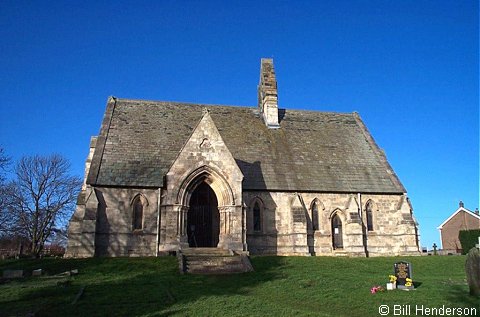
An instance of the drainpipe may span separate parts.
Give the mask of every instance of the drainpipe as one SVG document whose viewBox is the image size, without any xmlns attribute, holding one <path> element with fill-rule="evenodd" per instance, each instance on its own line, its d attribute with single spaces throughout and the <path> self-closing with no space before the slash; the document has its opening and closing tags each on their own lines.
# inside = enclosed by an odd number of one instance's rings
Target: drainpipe
<svg viewBox="0 0 480 317">
<path fill-rule="evenodd" d="M 240 205 L 241 205 L 242 211 L 242 237 L 243 251 L 247 252 L 248 251 L 247 240 L 247 222 L 246 217 L 247 207 L 242 201 Z"/>
<path fill-rule="evenodd" d="M 359 205 L 358 213 L 359 213 L 360 218 L 362 221 L 363 224 L 362 212 L 362 208 L 361 195 L 360 193 L 357 193 L 357 201 Z"/>
<path fill-rule="evenodd" d="M 359 214 L 361 221 L 363 237 L 363 245 L 365 250 L 365 254 L 367 258 L 369 256 L 368 251 L 368 231 L 365 225 L 363 218 L 363 209 L 361 193 L 357 193 L 357 199 L 359 206 Z"/>
<path fill-rule="evenodd" d="M 160 210 L 161 202 L 160 204 L 161 196 L 161 188 L 158 188 L 157 208 L 157 227 L 156 246 L 156 257 L 158 257 L 159 253 L 159 247 L 160 237 L 159 239 L 160 233 Z"/>
</svg>

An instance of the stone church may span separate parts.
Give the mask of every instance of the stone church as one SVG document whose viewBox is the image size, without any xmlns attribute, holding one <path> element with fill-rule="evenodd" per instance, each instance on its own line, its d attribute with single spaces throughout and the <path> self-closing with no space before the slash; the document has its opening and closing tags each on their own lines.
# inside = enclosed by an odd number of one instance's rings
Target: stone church
<svg viewBox="0 0 480 317">
<path fill-rule="evenodd" d="M 135 100 L 109 97 L 99 136 L 92 137 L 86 165 L 85 179 L 75 212 L 70 221 L 67 257 L 115 256 L 158 256 L 193 248 L 215 248 L 245 254 L 364 256 L 419 254 L 418 228 L 405 189 L 358 114 L 280 109 L 277 102 L 277 83 L 272 59 L 261 59 L 258 107 L 244 107 Z"/>
</svg>

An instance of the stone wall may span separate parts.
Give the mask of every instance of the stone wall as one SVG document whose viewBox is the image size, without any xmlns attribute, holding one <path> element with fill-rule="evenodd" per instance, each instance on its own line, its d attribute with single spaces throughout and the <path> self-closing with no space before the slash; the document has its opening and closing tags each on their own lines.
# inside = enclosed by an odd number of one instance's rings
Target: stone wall
<svg viewBox="0 0 480 317">
<path fill-rule="evenodd" d="M 405 195 L 369 195 L 310 193 L 250 191 L 243 193 L 246 217 L 246 232 L 248 251 L 252 254 L 340 256 L 384 256 L 418 254 L 417 228 L 411 212 L 411 207 Z M 67 256 L 156 256 L 158 190 L 150 189 L 133 189 L 95 188 L 85 200 L 84 205 L 80 206 L 71 222 L 71 232 Z M 180 218 L 186 206 L 161 205 L 159 243 L 161 252 L 178 250 Z M 144 223 L 143 230 L 138 232 L 132 230 L 132 200 L 139 194 L 148 202 L 144 209 Z M 343 241 L 343 248 L 334 249 L 332 245 L 332 218 L 336 213 L 342 221 Z M 256 200 L 261 206 L 261 227 L 259 231 L 253 231 L 253 205 Z M 373 201 L 373 231 L 367 231 L 365 206 L 369 201 Z M 318 212 L 318 228 L 314 230 L 312 224 L 312 206 L 316 201 Z M 241 232 L 242 220 L 234 218 L 230 223 L 233 232 Z M 234 215 L 235 206 L 225 213 Z M 223 215 L 222 228 L 227 223 Z M 361 218 L 359 214 L 359 205 L 362 205 Z M 93 216 L 91 209 L 98 206 Z M 223 236 L 230 236 L 223 231 Z M 82 219 L 75 223 L 74 219 Z"/>
<path fill-rule="evenodd" d="M 77 201 L 76 209 L 70 220 L 68 230 L 68 242 L 65 257 L 93 257 L 95 254 L 95 243 L 96 221 L 96 214 L 98 203 L 94 190 L 88 186 L 80 192 Z M 87 200 L 88 202 L 88 209 L 87 206 Z"/>
<path fill-rule="evenodd" d="M 77 209 L 70 222 L 69 235 L 69 240 L 66 255 L 68 257 L 114 256 L 156 256 L 158 194 L 158 190 L 150 189 L 88 188 L 83 203 L 77 205 Z M 139 194 L 144 202 L 143 211 L 143 230 L 133 230 L 133 209 L 132 202 Z"/>
<path fill-rule="evenodd" d="M 94 191 L 86 182 L 89 172 L 97 141 L 97 136 L 91 136 L 89 151 L 85 164 L 85 174 L 83 183 L 77 199 L 76 209 L 70 220 L 68 230 L 68 242 L 65 257 L 92 257 L 95 253 L 96 212 L 98 202 Z M 89 207 L 90 209 L 87 213 L 87 201 L 89 201 Z M 93 195 L 92 199 L 89 198 Z"/>
<path fill-rule="evenodd" d="M 253 254 L 306 255 L 339 255 L 362 256 L 369 256 L 418 254 L 417 228 L 411 212 L 411 207 L 404 195 L 365 195 L 312 193 L 256 192 L 244 192 L 243 197 L 244 201 L 247 205 L 247 241 L 249 251 Z M 343 248 L 334 250 L 332 244 L 332 228 L 331 221 L 334 214 L 338 214 L 343 224 Z M 255 232 L 253 228 L 253 205 L 255 201 L 262 201 L 262 226 L 261 231 Z M 366 204 L 369 200 L 373 200 L 373 231 L 368 231 L 366 225 L 366 214 L 364 210 Z M 318 211 L 318 229 L 313 231 L 312 222 L 312 203 L 317 201 Z M 362 204 L 362 219 L 359 215 L 359 204 Z"/>
<path fill-rule="evenodd" d="M 417 224 L 413 216 L 413 211 L 406 195 L 361 195 L 363 211 L 363 222 L 366 223 L 366 217 L 365 206 L 369 199 L 373 201 L 373 231 L 366 231 L 366 238 L 365 243 L 369 256 L 402 255 L 415 255 L 419 252 L 418 229 Z"/>
<path fill-rule="evenodd" d="M 360 256 L 380 256 L 418 254 L 417 230 L 408 201 L 404 195 L 369 195 L 274 192 L 251 191 L 243 193 L 246 217 L 246 231 L 248 250 L 251 254 L 308 255 L 330 256 L 335 255 Z M 97 188 L 89 194 L 72 219 L 67 256 L 156 256 L 158 214 L 157 214 L 159 191 L 152 189 L 135 189 Z M 189 209 L 179 206 L 165 206 L 161 206 L 159 243 L 161 253 L 178 249 L 180 216 Z M 144 209 L 144 225 L 141 231 L 132 231 L 132 202 L 138 194 L 148 202 Z M 342 221 L 343 241 L 343 248 L 333 250 L 332 241 L 332 218 L 336 213 Z M 253 205 L 256 200 L 261 205 L 261 230 L 253 231 Z M 365 206 L 369 201 L 373 201 L 373 231 L 367 231 Z M 318 205 L 318 228 L 313 231 L 312 220 L 312 211 L 313 201 Z M 235 232 L 241 232 L 242 222 L 239 218 L 230 224 Z M 362 207 L 362 217 L 359 216 L 359 201 Z M 75 223 L 74 219 L 82 220 Z M 233 215 L 233 210 L 227 212 Z M 226 225 L 223 219 L 222 226 Z"/>
<path fill-rule="evenodd" d="M 199 184 L 203 182 L 207 183 L 215 193 L 217 198 L 220 217 L 220 230 L 218 247 L 239 251 L 243 251 L 245 247 L 243 239 L 242 188 L 243 175 L 231 153 L 225 144 L 208 112 L 205 113 L 187 142 L 182 149 L 166 175 L 166 190 L 161 205 L 160 251 L 166 252 L 188 247 L 187 228 L 187 214 L 192 193 Z"/>
<path fill-rule="evenodd" d="M 97 213 L 97 226 L 95 244 L 96 256 L 155 256 L 156 252 L 158 197 L 158 190 L 148 189 L 127 189 L 103 188 L 97 190 L 98 194 L 102 196 L 103 201 L 99 203 L 99 207 Z M 145 202 L 143 208 L 143 230 L 133 230 L 133 200 L 140 194 Z"/>
</svg>

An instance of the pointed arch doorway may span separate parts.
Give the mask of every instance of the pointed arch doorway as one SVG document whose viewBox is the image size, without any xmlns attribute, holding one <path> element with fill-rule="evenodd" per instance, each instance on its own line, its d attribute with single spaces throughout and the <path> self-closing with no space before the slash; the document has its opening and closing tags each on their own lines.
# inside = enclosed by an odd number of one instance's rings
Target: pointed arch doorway
<svg viewBox="0 0 480 317">
<path fill-rule="evenodd" d="M 188 242 L 190 247 L 217 247 L 219 241 L 220 225 L 220 217 L 218 207 L 218 201 L 215 193 L 209 185 L 205 182 L 201 182 L 192 193 L 190 198 L 189 207 L 187 215 L 187 228 Z"/>
</svg>

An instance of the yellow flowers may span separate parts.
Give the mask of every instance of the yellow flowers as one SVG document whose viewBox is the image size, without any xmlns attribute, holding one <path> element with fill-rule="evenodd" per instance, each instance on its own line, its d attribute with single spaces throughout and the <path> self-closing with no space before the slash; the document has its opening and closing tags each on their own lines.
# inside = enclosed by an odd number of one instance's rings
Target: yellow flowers
<svg viewBox="0 0 480 317">
<path fill-rule="evenodd" d="M 395 283 L 397 279 L 397 277 L 393 275 L 389 275 L 390 284 L 391 283 Z"/>
<path fill-rule="evenodd" d="M 398 279 L 396 275 L 389 275 L 389 282 L 393 284 L 393 289 L 397 288 L 397 281 Z M 413 280 L 410 278 L 405 278 L 405 282 L 404 286 L 408 288 L 412 288 L 413 284 Z M 403 288 L 403 279 L 401 279 L 400 282 L 401 284 L 399 288 Z"/>
<path fill-rule="evenodd" d="M 405 285 L 406 287 L 410 287 L 414 284 L 412 284 L 413 280 L 409 278 L 406 278 L 406 282 Z"/>
</svg>

